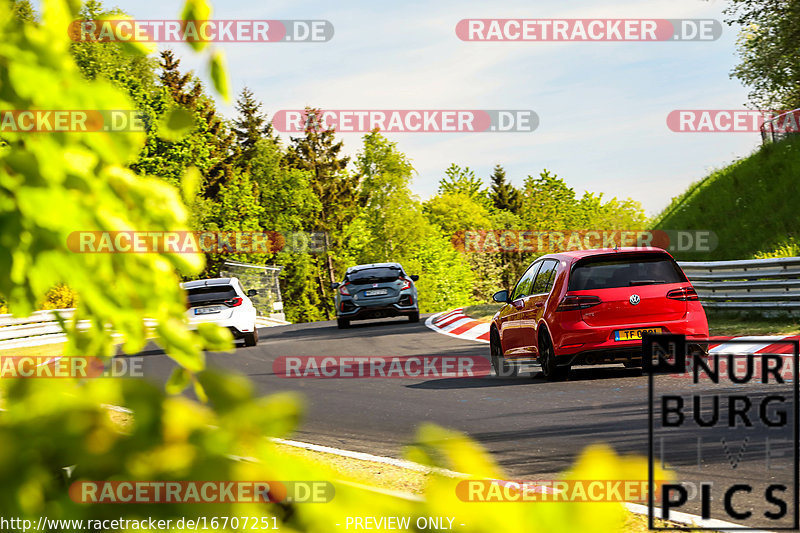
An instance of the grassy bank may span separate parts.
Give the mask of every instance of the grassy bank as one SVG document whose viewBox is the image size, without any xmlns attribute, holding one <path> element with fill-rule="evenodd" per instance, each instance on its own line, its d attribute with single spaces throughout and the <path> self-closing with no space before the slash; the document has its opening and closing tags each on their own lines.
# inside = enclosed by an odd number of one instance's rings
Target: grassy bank
<svg viewBox="0 0 800 533">
<path fill-rule="evenodd" d="M 676 257 L 683 260 L 731 260 L 767 256 L 797 255 L 800 251 L 796 242 L 800 234 L 800 211 L 796 208 L 797 180 L 800 175 L 800 138 L 789 138 L 783 142 L 767 145 L 751 155 L 715 172 L 693 185 L 682 195 L 676 198 L 654 221 L 654 229 L 675 230 L 710 230 L 716 233 L 719 242 L 715 250 L 709 252 L 675 253 Z"/>
</svg>

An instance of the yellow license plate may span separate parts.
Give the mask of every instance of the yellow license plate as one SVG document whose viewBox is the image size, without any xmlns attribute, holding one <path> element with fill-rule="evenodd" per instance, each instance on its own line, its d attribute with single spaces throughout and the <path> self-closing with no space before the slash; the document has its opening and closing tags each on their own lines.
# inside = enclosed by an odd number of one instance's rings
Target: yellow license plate
<svg viewBox="0 0 800 533">
<path fill-rule="evenodd" d="M 657 327 L 655 328 L 645 328 L 622 330 L 618 330 L 614 332 L 616 342 L 617 341 L 622 341 L 641 340 L 643 333 L 662 333 L 662 328 Z"/>
</svg>

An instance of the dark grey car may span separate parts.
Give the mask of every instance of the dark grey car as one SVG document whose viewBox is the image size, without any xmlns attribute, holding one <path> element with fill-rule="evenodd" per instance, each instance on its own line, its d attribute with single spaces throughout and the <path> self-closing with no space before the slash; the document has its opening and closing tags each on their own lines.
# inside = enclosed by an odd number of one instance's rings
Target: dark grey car
<svg viewBox="0 0 800 533">
<path fill-rule="evenodd" d="M 417 292 L 414 282 L 418 280 L 418 276 L 406 274 L 399 263 L 376 263 L 351 267 L 347 269 L 344 279 L 341 283 L 332 283 L 331 288 L 337 291 L 335 300 L 338 328 L 347 328 L 352 320 L 400 316 L 408 316 L 411 322 L 419 322 L 419 310 Z"/>
</svg>

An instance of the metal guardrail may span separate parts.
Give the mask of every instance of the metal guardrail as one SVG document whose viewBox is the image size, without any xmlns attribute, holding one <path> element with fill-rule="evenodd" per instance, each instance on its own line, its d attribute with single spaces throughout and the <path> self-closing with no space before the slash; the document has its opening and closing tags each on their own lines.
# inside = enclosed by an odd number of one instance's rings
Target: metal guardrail
<svg viewBox="0 0 800 533">
<path fill-rule="evenodd" d="M 62 309 L 38 311 L 29 317 L 20 318 L 9 314 L 0 314 L 0 350 L 30 346 L 60 343 L 67 341 L 67 337 L 56 320 L 55 312 L 59 313 L 65 320 L 73 316 L 74 308 Z M 291 324 L 281 318 L 273 315 L 268 317 L 257 316 L 256 323 L 258 327 L 268 327 Z M 78 328 L 88 327 L 88 321 L 79 321 Z M 148 319 L 144 322 L 149 326 L 155 326 L 155 320 Z"/>
<path fill-rule="evenodd" d="M 9 314 L 0 314 L 0 349 L 6 349 L 24 346 L 32 346 L 64 342 L 67 338 L 56 320 L 55 312 L 59 313 L 63 318 L 70 318 L 74 312 L 74 308 L 38 311 L 29 317 L 20 318 Z"/>
<path fill-rule="evenodd" d="M 739 310 L 746 309 L 784 311 L 800 310 L 800 257 L 732 261 L 678 262 L 695 288 L 704 307 L 711 309 L 726 309 Z"/>
</svg>

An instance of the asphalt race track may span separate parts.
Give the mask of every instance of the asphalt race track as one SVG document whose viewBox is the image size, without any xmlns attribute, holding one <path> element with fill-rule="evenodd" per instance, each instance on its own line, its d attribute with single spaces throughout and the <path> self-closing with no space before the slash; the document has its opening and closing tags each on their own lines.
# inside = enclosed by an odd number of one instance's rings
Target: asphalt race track
<svg viewBox="0 0 800 533">
<path fill-rule="evenodd" d="M 401 457 L 403 446 L 411 441 L 417 426 L 426 421 L 463 431 L 486 447 L 513 480 L 551 479 L 570 466 L 583 447 L 596 442 L 609 443 L 618 453 L 648 455 L 648 377 L 620 366 L 574 368 L 568 381 L 552 383 L 525 373 L 513 378 L 381 379 L 289 379 L 274 375 L 272 365 L 278 356 L 428 356 L 455 355 L 488 357 L 488 345 L 457 339 L 431 331 L 422 324 L 400 319 L 355 322 L 350 329 L 338 330 L 334 321 L 260 329 L 260 345 L 250 348 L 238 347 L 234 353 L 208 354 L 208 364 L 248 375 L 260 392 L 299 391 L 307 400 L 307 414 L 302 426 L 292 439 L 387 456 Z M 764 501 L 762 485 L 769 481 L 784 483 L 789 489 L 782 496 L 793 513 L 791 402 L 788 428 L 772 431 L 759 424 L 742 430 L 739 440 L 727 434 L 727 451 L 720 443 L 719 433 L 678 427 L 663 440 L 666 462 L 679 465 L 679 479 L 712 482 L 715 488 L 750 482 L 754 487 L 753 494 L 738 493 L 733 500 L 737 508 L 751 508 L 758 516 L 777 507 Z M 164 382 L 175 364 L 155 348 L 142 353 L 146 376 Z M 695 393 L 705 385 L 667 375 L 655 376 L 656 390 Z M 721 495 L 714 492 L 713 517 L 732 520 L 722 512 Z M 700 514 L 698 499 L 694 499 L 680 510 Z M 765 439 L 772 438 L 772 463 L 766 465 Z M 759 389 L 755 384 L 746 390 L 753 398 L 775 389 Z M 700 468 L 698 464 L 698 437 L 701 441 Z M 721 419 L 727 420 L 727 410 L 721 410 Z M 758 417 L 757 403 L 752 412 Z"/>
</svg>

